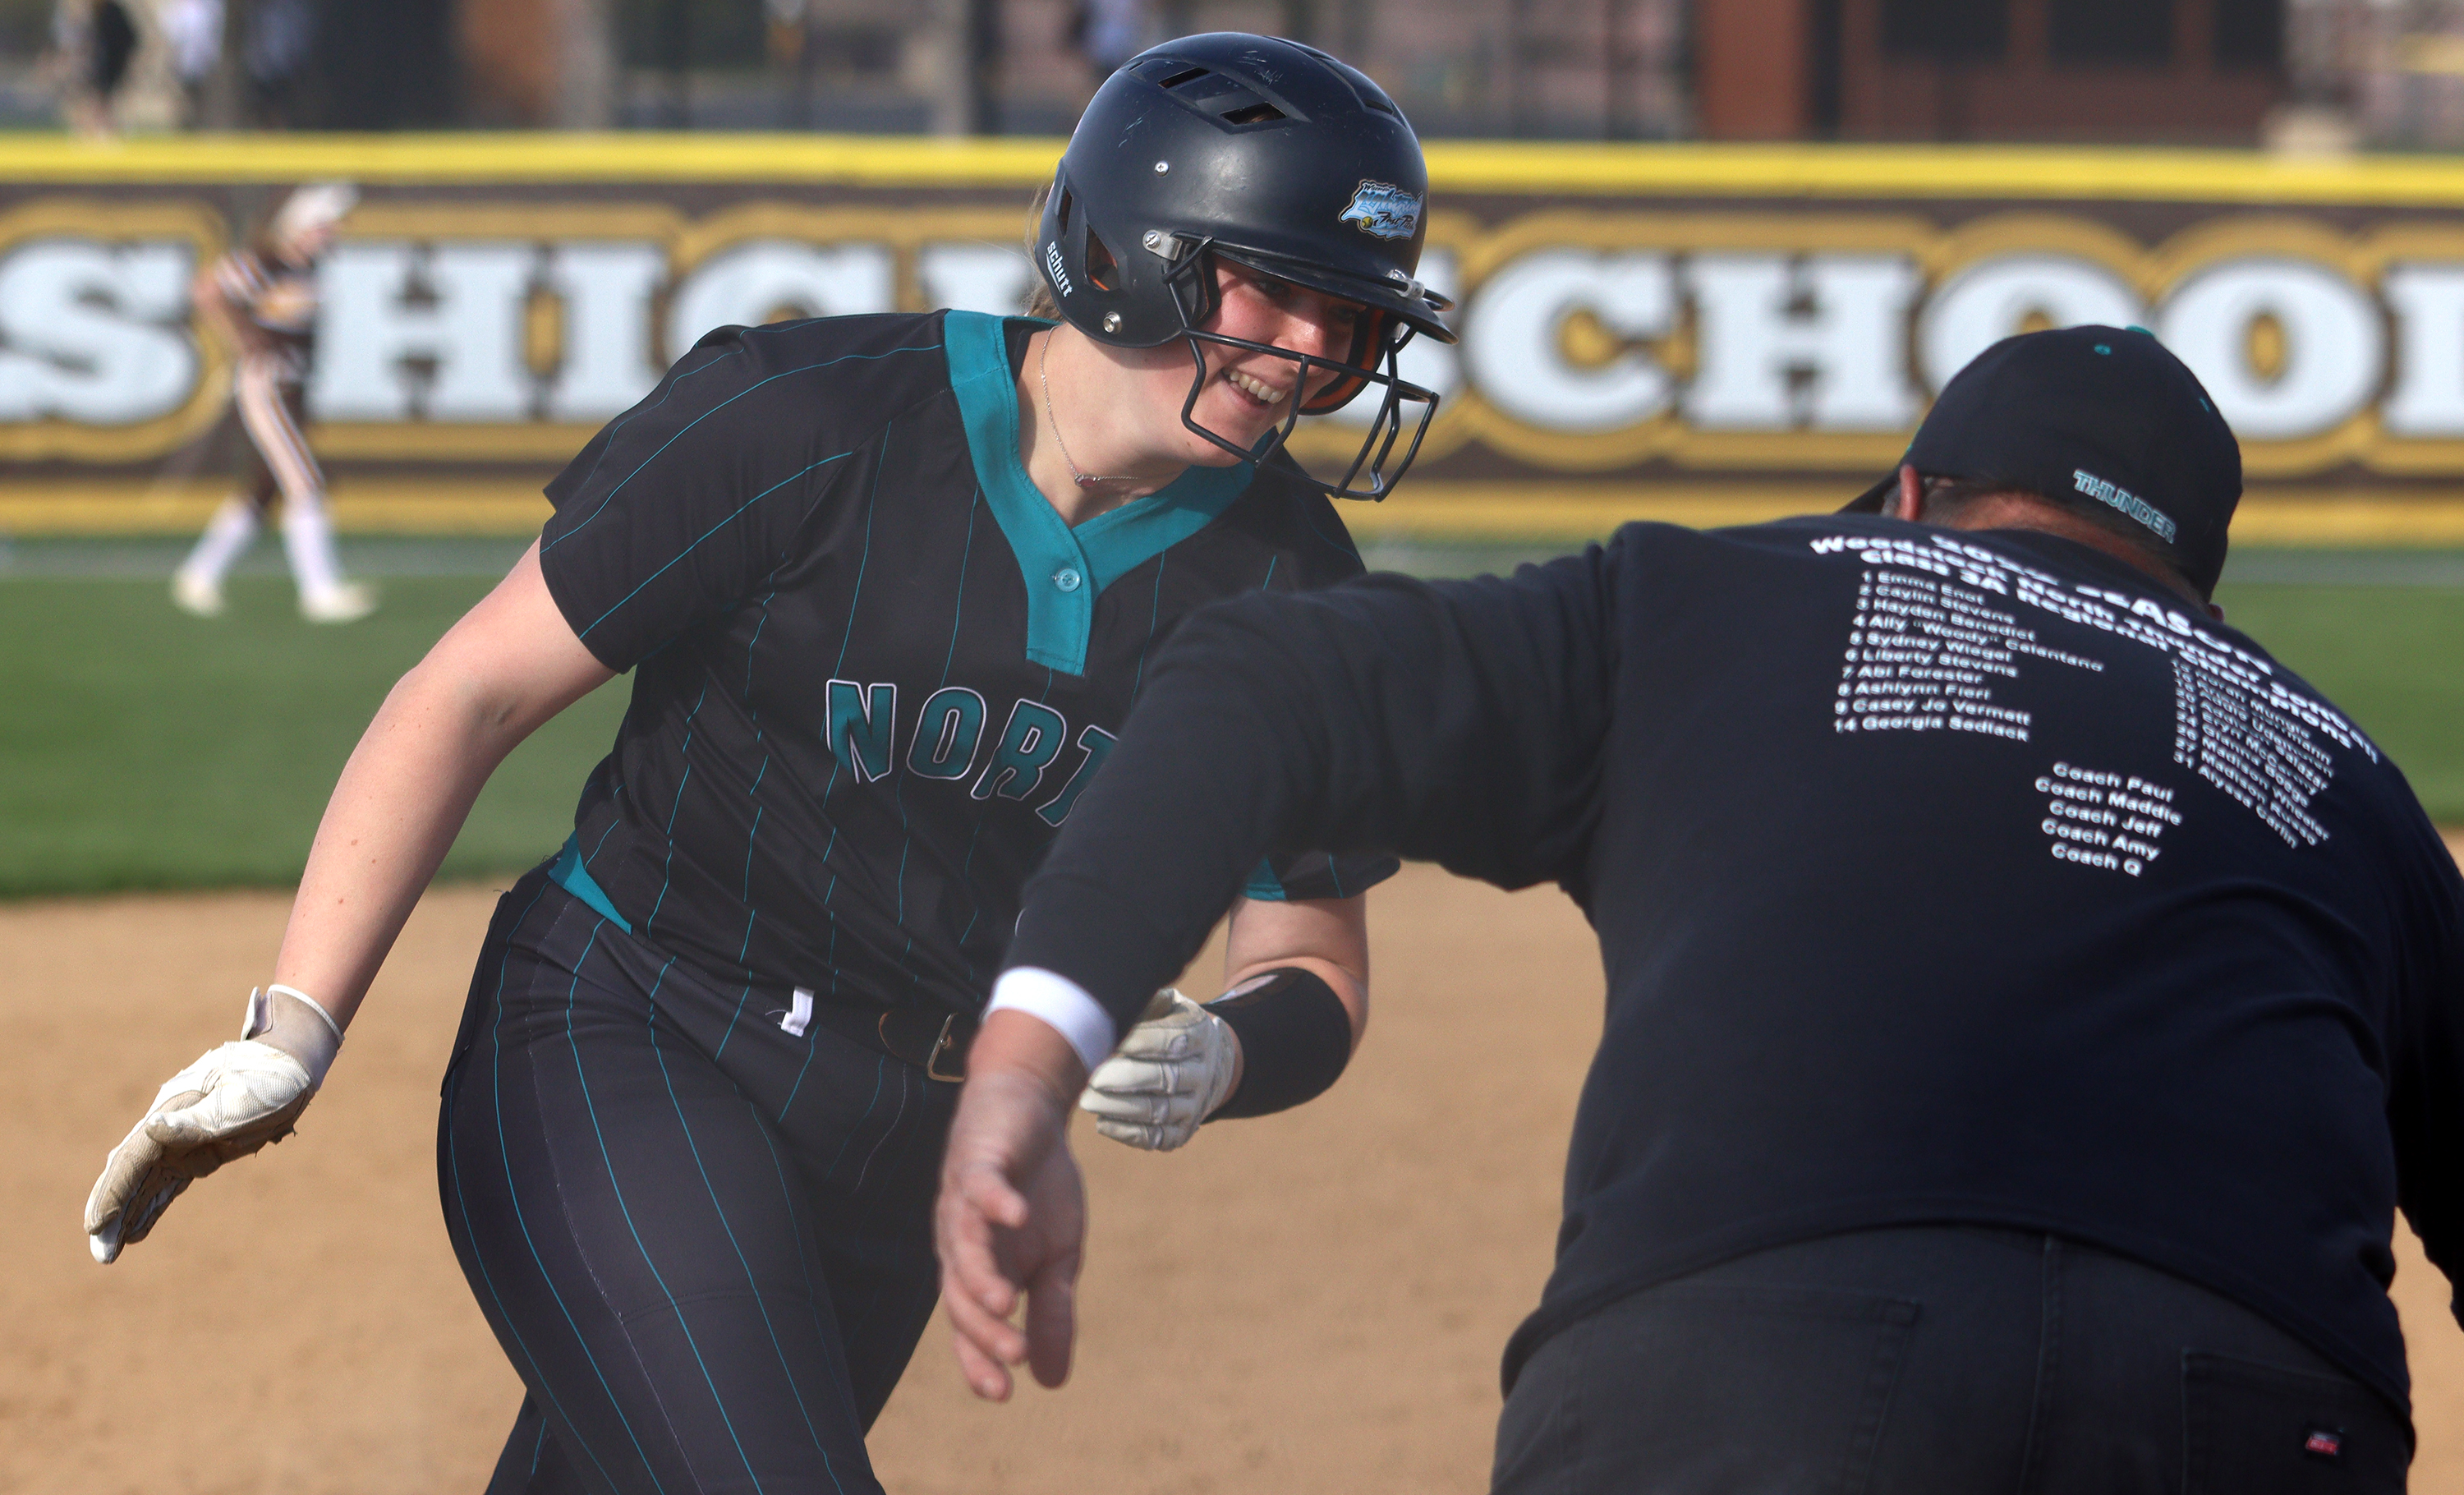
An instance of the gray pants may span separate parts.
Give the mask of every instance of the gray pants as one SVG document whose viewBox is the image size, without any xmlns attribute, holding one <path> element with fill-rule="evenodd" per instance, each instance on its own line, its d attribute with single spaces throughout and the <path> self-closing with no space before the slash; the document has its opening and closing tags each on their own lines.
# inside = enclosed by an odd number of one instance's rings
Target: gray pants
<svg viewBox="0 0 2464 1495">
<path fill-rule="evenodd" d="M 2377 1395 L 2257 1314 L 2185 1281 L 2090 1247 L 2030 1232 L 1937 1226 L 1856 1233 L 1766 1251 L 1638 1292 L 1581 1320 L 1545 1344 L 1525 1367 L 1501 1418 L 1494 1475 L 1495 1495 L 2398 1495 L 2412 1453 L 2409 1420 Z"/>
</svg>

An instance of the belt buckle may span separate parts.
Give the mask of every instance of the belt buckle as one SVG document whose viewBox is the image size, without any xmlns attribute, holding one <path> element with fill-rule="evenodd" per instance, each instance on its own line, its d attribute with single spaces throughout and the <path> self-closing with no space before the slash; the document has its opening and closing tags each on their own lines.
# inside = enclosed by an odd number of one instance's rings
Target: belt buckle
<svg viewBox="0 0 2464 1495">
<path fill-rule="evenodd" d="M 925 1067 L 928 1079 L 948 1083 L 962 1083 L 965 1077 L 963 1066 L 957 1073 L 943 1074 L 938 1067 L 938 1062 L 942 1054 L 957 1048 L 952 1035 L 957 1014 L 946 1015 L 933 1047 L 928 1054 Z"/>
</svg>

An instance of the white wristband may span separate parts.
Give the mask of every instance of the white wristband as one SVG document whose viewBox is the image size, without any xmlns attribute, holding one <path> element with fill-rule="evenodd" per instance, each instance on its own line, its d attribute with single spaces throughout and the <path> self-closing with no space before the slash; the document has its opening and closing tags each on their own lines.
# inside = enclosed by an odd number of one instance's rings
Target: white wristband
<svg viewBox="0 0 2464 1495">
<path fill-rule="evenodd" d="M 1045 1023 L 1067 1041 L 1089 1072 L 1111 1052 L 1117 1035 L 1114 1022 L 1102 1006 L 1077 983 L 1046 969 L 1024 967 L 1004 971 L 997 981 L 985 1014 L 1003 1009 L 1021 1011 Z"/>
<path fill-rule="evenodd" d="M 337 1044 L 342 1042 L 344 1030 L 323 1004 L 296 987 L 275 983 L 264 988 L 268 994 L 279 993 L 290 996 L 304 1003 L 320 1019 L 331 1032 Z"/>
<path fill-rule="evenodd" d="M 341 1026 L 324 1006 L 297 988 L 278 984 L 251 992 L 241 1038 L 266 1043 L 296 1059 L 307 1072 L 312 1084 L 320 1085 L 342 1043 Z M 298 1015 L 294 1009 L 303 1009 L 315 1019 Z M 278 1005 L 275 1000 L 277 995 L 288 1000 Z"/>
</svg>

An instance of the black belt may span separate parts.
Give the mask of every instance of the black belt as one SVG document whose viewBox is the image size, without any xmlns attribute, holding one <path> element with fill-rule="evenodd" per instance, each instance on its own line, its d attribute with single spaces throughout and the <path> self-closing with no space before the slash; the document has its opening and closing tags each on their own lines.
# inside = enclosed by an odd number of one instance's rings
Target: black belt
<svg viewBox="0 0 2464 1495">
<path fill-rule="evenodd" d="M 869 1004 L 815 1001 L 811 1020 L 841 1035 L 923 1070 L 930 1080 L 955 1084 L 964 1080 L 964 1057 L 979 1023 L 977 1017 L 902 1007 L 877 1007 Z"/>
</svg>

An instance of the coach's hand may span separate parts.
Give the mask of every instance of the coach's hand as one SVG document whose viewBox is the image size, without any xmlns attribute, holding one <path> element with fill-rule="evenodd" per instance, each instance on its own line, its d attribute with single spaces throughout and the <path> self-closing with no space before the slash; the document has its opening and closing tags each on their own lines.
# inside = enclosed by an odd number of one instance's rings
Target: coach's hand
<svg viewBox="0 0 2464 1495">
<path fill-rule="evenodd" d="M 1241 1045 L 1228 1023 L 1169 986 L 1159 990 L 1113 1055 L 1094 1068 L 1077 1105 L 1096 1117 L 1095 1131 L 1111 1140 L 1145 1150 L 1169 1151 L 1182 1147 L 1236 1087 L 1241 1067 Z"/>
<path fill-rule="evenodd" d="M 998 1010 L 988 1017 L 968 1053 L 968 1075 L 950 1132 L 935 1216 L 944 1300 L 954 1326 L 956 1355 L 972 1389 L 984 1399 L 1005 1400 L 1013 1386 L 1008 1367 L 1026 1361 L 1039 1383 L 1057 1388 L 1067 1375 L 1074 1330 L 1074 1286 L 1081 1262 L 1085 1226 L 1084 1186 L 1065 1135 L 1070 1099 L 1086 1073 L 1067 1040 L 1036 1017 Z M 1025 1303 L 1023 1330 L 1009 1321 L 1023 1292 Z"/>
<path fill-rule="evenodd" d="M 107 1264 L 127 1245 L 143 1239 L 166 1207 L 191 1181 L 288 1134 L 330 1066 L 341 1041 L 341 1027 L 319 1003 L 287 986 L 252 992 L 242 1040 L 219 1045 L 164 1084 L 146 1113 L 110 1154 L 86 1204 L 85 1226 L 94 1259 Z"/>
</svg>

